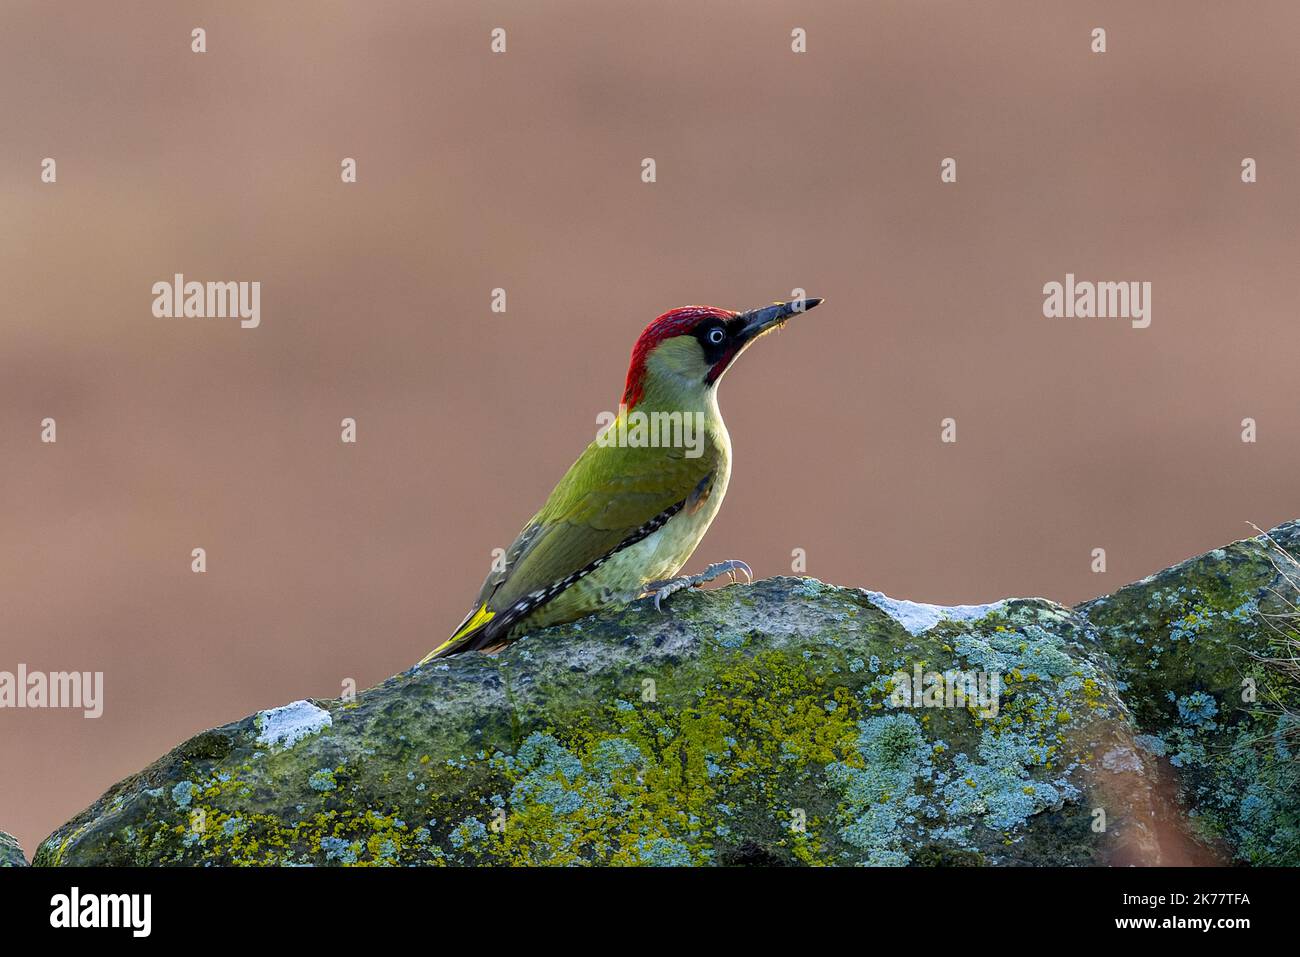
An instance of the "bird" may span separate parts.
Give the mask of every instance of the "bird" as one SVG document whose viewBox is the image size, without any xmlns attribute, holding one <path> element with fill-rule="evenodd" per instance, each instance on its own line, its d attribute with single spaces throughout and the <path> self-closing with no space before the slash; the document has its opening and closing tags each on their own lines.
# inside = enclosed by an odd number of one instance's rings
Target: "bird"
<svg viewBox="0 0 1300 957">
<path fill-rule="evenodd" d="M 577 459 L 488 574 L 468 614 L 447 640 L 432 650 L 418 664 L 470 651 L 494 653 L 536 629 L 577 619 L 598 610 L 653 594 L 656 609 L 663 612 L 662 601 L 678 591 L 741 572 L 752 581 L 751 567 L 739 559 L 713 563 L 696 575 L 678 577 L 719 510 L 731 478 L 732 444 L 718 405 L 717 390 L 722 377 L 755 341 L 824 301 L 806 297 L 742 311 L 699 305 L 674 308 L 648 323 L 633 346 L 618 412 Z"/>
</svg>

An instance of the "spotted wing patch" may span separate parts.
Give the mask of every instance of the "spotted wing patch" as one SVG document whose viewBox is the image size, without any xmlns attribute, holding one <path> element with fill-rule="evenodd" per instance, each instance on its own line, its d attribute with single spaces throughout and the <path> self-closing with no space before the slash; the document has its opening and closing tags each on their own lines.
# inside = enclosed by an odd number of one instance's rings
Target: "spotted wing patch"
<svg viewBox="0 0 1300 957">
<path fill-rule="evenodd" d="M 613 550 L 545 588 L 528 593 L 499 615 L 499 628 L 508 628 L 554 598 L 580 580 L 596 570 L 622 550 L 641 541 L 660 529 L 673 517 L 688 506 L 689 498 L 669 507 L 636 529 L 617 544 Z"/>
</svg>

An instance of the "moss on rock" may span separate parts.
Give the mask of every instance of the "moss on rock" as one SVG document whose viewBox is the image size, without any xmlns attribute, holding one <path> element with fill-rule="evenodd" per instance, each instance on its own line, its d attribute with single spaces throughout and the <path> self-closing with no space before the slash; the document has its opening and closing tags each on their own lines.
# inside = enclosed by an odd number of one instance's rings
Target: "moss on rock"
<svg viewBox="0 0 1300 957">
<path fill-rule="evenodd" d="M 1254 545 L 1242 542 L 1073 611 L 1037 598 L 944 613 L 806 579 L 782 578 L 675 596 L 660 615 L 648 602 L 535 633 L 497 656 L 465 655 L 410 670 L 348 700 L 302 701 L 205 732 L 115 787 L 39 846 L 36 864 L 335 865 L 920 865 L 1085 864 L 1158 859 L 1153 788 L 1161 747 L 1173 755 L 1200 822 L 1246 860 L 1282 860 L 1293 823 L 1272 789 L 1295 771 L 1288 754 L 1243 743 L 1277 725 L 1227 701 L 1241 676 L 1271 680 L 1232 648 L 1261 640 L 1256 615 L 1269 582 Z M 933 674 L 997 676 L 996 697 L 961 699 L 961 683 L 916 684 L 915 678 Z"/>
<path fill-rule="evenodd" d="M 1177 771 L 1181 801 L 1204 837 L 1225 843 L 1237 859 L 1254 864 L 1300 865 L 1300 765 L 1292 751 L 1298 730 L 1289 714 L 1300 708 L 1300 689 L 1261 662 L 1274 653 L 1278 632 L 1268 621 L 1287 612 L 1297 593 L 1279 570 L 1277 548 L 1300 555 L 1300 521 L 1275 528 L 1268 536 L 1244 540 L 1192 559 L 1078 608 L 1097 629 L 1112 659 L 1122 695 L 1132 708 L 1139 731 L 1138 743 L 1150 754 L 1168 761 Z"/>
<path fill-rule="evenodd" d="M 0 867 L 27 867 L 27 861 L 16 839 L 6 832 L 0 831 Z"/>
</svg>

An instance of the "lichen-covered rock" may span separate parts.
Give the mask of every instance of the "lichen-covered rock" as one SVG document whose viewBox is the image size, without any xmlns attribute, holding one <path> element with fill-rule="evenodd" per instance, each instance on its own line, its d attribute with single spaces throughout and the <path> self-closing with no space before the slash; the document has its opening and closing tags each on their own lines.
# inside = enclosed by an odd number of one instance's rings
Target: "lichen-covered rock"
<svg viewBox="0 0 1300 957">
<path fill-rule="evenodd" d="M 1225 843 L 1239 860 L 1260 865 L 1300 864 L 1300 726 L 1294 716 L 1300 706 L 1297 684 L 1263 663 L 1264 659 L 1295 655 L 1285 647 L 1288 634 L 1295 636 L 1295 569 L 1286 556 L 1300 554 L 1299 520 L 1184 562 L 1078 608 L 1099 631 L 1101 640 L 1115 662 L 1114 673 L 1138 723 L 1138 744 L 1176 768 L 1180 800 L 1202 836 Z"/>
<path fill-rule="evenodd" d="M 0 831 L 0 867 L 25 867 L 28 863 L 16 839 L 6 832 Z"/>
<path fill-rule="evenodd" d="M 199 735 L 118 786 L 40 845 L 35 864 L 187 864 L 448 865 L 475 864 L 1051 864 L 1182 863 L 1190 859 L 1167 768 L 1153 743 L 1171 712 L 1195 737 L 1226 720 L 1222 704 L 1210 715 L 1192 687 L 1202 670 L 1226 682 L 1218 663 L 1170 669 L 1167 689 L 1152 668 L 1136 680 L 1126 622 L 1127 590 L 1082 614 L 1037 598 L 942 610 L 804 579 L 782 578 L 674 596 L 659 615 L 648 602 L 533 634 L 496 656 L 465 655 L 413 669 L 349 700 L 296 702 Z M 1206 834 L 1240 850 L 1234 831 L 1219 827 Z M 1146 698 L 1174 690 L 1173 711 Z M 1229 614 L 1224 628 L 1249 627 Z M 1199 634 L 1196 651 L 1216 645 Z"/>
<path fill-rule="evenodd" d="M 664 616 L 643 602 L 619 614 L 543 631 L 496 656 L 462 656 L 406 673 L 349 701 L 297 702 L 200 735 L 115 789 L 41 845 L 36 863 L 340 864 L 1063 863 L 1100 863 L 1125 841 L 1143 843 L 1146 814 L 1116 811 L 1106 832 L 1092 830 L 1100 795 L 1095 758 L 1118 749 L 1134 755 L 1128 718 L 1097 646 L 1073 612 L 1040 600 L 1014 601 L 945 619 L 930 608 L 920 631 L 916 611 L 866 594 L 805 579 L 775 580 L 676 597 Z M 956 670 L 974 675 L 971 700 L 934 701 L 899 699 L 903 676 Z M 978 674 L 999 676 L 981 700 Z"/>
</svg>

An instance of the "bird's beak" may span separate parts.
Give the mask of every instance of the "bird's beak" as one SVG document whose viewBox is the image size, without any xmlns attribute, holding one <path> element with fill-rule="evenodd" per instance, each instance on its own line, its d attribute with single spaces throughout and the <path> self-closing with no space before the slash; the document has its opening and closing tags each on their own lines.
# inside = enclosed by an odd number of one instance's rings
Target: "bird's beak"
<svg viewBox="0 0 1300 957">
<path fill-rule="evenodd" d="M 805 298 L 783 302 L 776 302 L 771 305 L 743 312 L 737 317 L 743 324 L 738 332 L 744 342 L 750 342 L 774 328 L 778 327 L 792 317 L 813 308 L 822 302 L 823 298 Z"/>
</svg>

